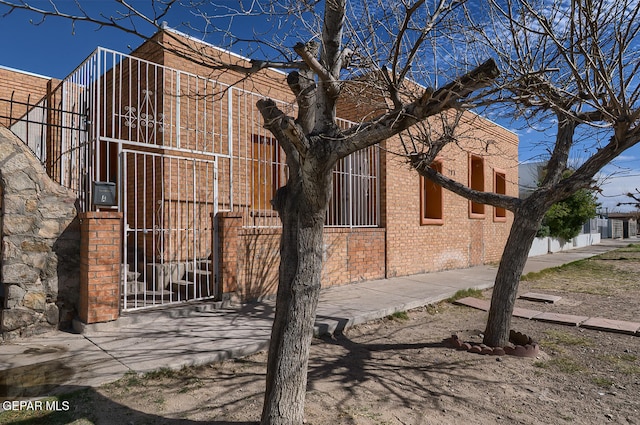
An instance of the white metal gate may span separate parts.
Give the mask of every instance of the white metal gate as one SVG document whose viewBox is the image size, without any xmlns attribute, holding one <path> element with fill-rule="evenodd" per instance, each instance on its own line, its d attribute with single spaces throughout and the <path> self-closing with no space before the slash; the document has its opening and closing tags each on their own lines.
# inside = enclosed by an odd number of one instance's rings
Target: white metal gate
<svg viewBox="0 0 640 425">
<path fill-rule="evenodd" d="M 284 152 L 265 128 L 256 101 L 274 95 L 269 87 L 252 85 L 249 91 L 241 83 L 231 86 L 213 78 L 162 65 L 143 58 L 99 48 L 52 92 L 49 102 L 64 111 L 46 118 L 68 130 L 46 133 L 47 149 L 42 149 L 42 160 L 55 180 L 77 192 L 80 211 L 91 211 L 97 208 L 93 203 L 93 183 L 115 183 L 118 191 L 117 207 L 124 214 L 122 291 L 123 309 L 128 310 L 221 296 L 216 281 L 217 254 L 214 215 L 217 211 L 235 211 L 242 215 L 244 228 L 280 227 L 280 221 L 270 202 L 278 188 L 286 182 L 287 172 Z M 373 146 L 341 160 L 334 171 L 333 194 L 325 225 L 333 227 L 377 227 L 380 223 L 380 151 Z M 279 109 L 295 116 L 295 104 L 276 99 Z M 342 128 L 350 128 L 354 123 L 339 119 Z"/>
<path fill-rule="evenodd" d="M 216 275 L 217 256 L 215 218 L 218 203 L 217 190 L 217 157 L 197 158 L 125 149 L 120 154 L 121 193 L 125 226 L 124 238 L 123 309 L 130 310 L 187 301 L 219 297 Z"/>
</svg>

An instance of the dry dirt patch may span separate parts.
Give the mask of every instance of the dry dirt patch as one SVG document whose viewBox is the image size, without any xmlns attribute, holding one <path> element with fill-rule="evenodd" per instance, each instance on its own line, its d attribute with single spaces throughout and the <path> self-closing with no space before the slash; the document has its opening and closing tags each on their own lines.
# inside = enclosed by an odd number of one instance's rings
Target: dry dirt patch
<svg viewBox="0 0 640 425">
<path fill-rule="evenodd" d="M 550 324 L 514 318 L 513 327 L 537 340 L 541 346 L 539 358 L 527 358 L 484 356 L 445 348 L 442 341 L 453 333 L 460 333 L 465 339 L 480 340 L 487 313 L 446 303 L 442 303 L 352 328 L 343 335 L 314 341 L 309 369 L 306 417 L 307 424 L 495 424 L 640 424 L 640 337 Z M 30 423 L 13 416 L 15 423 L 134 424 L 250 424 L 259 420 L 264 382 L 266 354 L 261 353 L 248 358 L 179 371 L 162 370 L 145 376 L 129 375 L 117 382 L 95 390 L 83 390 L 59 399 L 70 401 L 73 411 L 50 415 Z M 640 248 L 632 247 L 529 277 L 521 283 L 520 292 L 542 292 L 563 296 L 562 302 L 548 305 L 519 300 L 517 306 L 542 310 L 640 322 L 637 304 L 640 294 Z M 481 296 L 490 298 L 488 290 Z"/>
</svg>

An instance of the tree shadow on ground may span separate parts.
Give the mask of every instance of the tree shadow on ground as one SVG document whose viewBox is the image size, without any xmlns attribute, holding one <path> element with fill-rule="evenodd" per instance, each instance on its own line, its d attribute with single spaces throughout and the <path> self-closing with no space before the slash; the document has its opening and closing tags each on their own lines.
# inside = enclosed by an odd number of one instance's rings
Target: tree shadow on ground
<svg viewBox="0 0 640 425">
<path fill-rule="evenodd" d="M 118 423 L 185 425 L 207 424 L 247 425 L 257 423 L 246 420 L 257 418 L 262 404 L 265 375 L 265 355 L 257 357 L 233 360 L 228 362 L 177 371 L 160 370 L 143 375 L 129 374 L 115 383 L 96 389 L 67 385 L 47 387 L 52 382 L 63 382 L 72 371 L 60 361 L 52 363 L 47 370 L 21 371 L 10 382 L 6 379 L 0 382 L 13 392 L 5 395 L 12 399 L 28 399 L 36 396 L 60 394 L 56 399 L 69 402 L 69 411 L 44 412 L 38 417 L 13 416 L 9 419 L 8 412 L 0 413 L 0 423 L 13 423 L 18 425 L 83 423 L 106 424 Z M 341 411 L 356 406 L 367 396 L 378 398 L 381 410 L 397 407 L 418 411 L 444 408 L 443 400 L 464 400 L 454 389 L 462 385 L 492 385 L 497 382 L 489 376 L 466 373 L 470 367 L 476 367 L 482 357 L 475 355 L 459 356 L 435 338 L 412 343 L 421 338 L 417 325 L 407 325 L 400 329 L 373 329 L 367 334 L 358 336 L 357 341 L 341 334 L 314 340 L 308 372 L 308 405 L 322 409 L 325 402 L 338 409 L 338 415 L 330 420 L 341 418 Z M 177 398 L 184 395 L 201 400 L 196 404 L 185 404 Z M 324 399 L 313 399 L 316 392 L 332 395 Z M 200 393 L 200 388 L 209 390 L 206 394 Z M 165 396 L 165 402 L 156 399 Z M 404 337 L 396 338 L 402 332 Z M 42 376 L 48 378 L 39 382 Z"/>
<path fill-rule="evenodd" d="M 471 355 L 460 361 L 449 357 L 453 350 L 444 346 L 444 341 L 408 343 L 384 342 L 389 339 L 383 334 L 374 334 L 370 336 L 370 342 L 358 343 L 343 334 L 322 337 L 322 343 L 317 345 L 319 350 L 323 351 L 322 344 L 341 347 L 341 353 L 331 357 L 332 350 L 325 350 L 327 355 L 315 355 L 310 362 L 308 378 L 308 391 L 325 391 L 328 385 L 338 385 L 347 391 L 341 403 L 348 406 L 360 394 L 368 392 L 376 394 L 381 400 L 390 401 L 411 409 L 430 407 L 438 409 L 443 407 L 441 403 L 445 396 L 460 399 L 461 395 L 455 392 L 455 388 L 466 383 L 477 384 L 478 377 L 472 377 L 464 372 L 479 360 L 481 356 Z M 497 383 L 488 376 L 484 380 L 484 385 L 493 385 Z"/>
<path fill-rule="evenodd" d="M 63 386 L 56 389 L 56 396 L 38 400 L 41 404 L 36 404 L 37 400 L 24 398 L 19 401 L 27 403 L 30 399 L 31 404 L 26 404 L 14 410 L 6 409 L 9 405 L 4 407 L 0 413 L 0 424 L 25 425 L 60 425 L 72 423 L 104 425 L 121 424 L 195 425 L 254 425 L 259 422 L 245 421 L 205 420 L 201 421 L 175 417 L 171 418 L 161 414 L 155 414 L 139 411 L 114 401 L 92 388 L 73 386 Z M 188 416 L 191 411 L 183 411 L 174 416 Z M 163 410 L 158 406 L 159 411 Z"/>
</svg>

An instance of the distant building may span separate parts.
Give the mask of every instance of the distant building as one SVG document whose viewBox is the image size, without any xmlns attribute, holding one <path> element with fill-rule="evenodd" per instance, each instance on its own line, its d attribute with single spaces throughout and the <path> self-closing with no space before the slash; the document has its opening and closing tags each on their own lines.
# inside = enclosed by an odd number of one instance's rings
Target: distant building
<svg viewBox="0 0 640 425">
<path fill-rule="evenodd" d="M 625 239 L 630 238 L 638 237 L 638 217 L 640 213 L 636 212 L 613 212 L 607 213 L 606 217 L 608 224 L 607 229 L 608 235 L 607 237 L 616 239 L 623 238 Z"/>
<path fill-rule="evenodd" d="M 519 164 L 518 178 L 519 196 L 522 199 L 526 198 L 537 188 L 547 162 L 532 162 L 530 163 L 523 163 Z"/>
</svg>

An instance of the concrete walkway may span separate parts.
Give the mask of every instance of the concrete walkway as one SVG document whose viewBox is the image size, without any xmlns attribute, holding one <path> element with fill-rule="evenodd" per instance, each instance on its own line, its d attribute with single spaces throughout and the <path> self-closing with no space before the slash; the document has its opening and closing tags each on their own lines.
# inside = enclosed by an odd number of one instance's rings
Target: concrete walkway
<svg viewBox="0 0 640 425">
<path fill-rule="evenodd" d="M 88 386 L 98 386 L 118 379 L 130 371 L 141 373 L 164 367 L 176 369 L 186 366 L 205 364 L 229 358 L 245 356 L 267 348 L 274 308 L 273 301 L 241 306 L 216 309 L 205 303 L 182 307 L 128 314 L 113 324 L 86 327 L 84 334 L 57 332 L 0 345 L 0 400 L 49 395 Z M 481 266 L 460 270 L 455 270 L 366 282 L 329 288 L 322 292 L 317 312 L 316 329 L 318 334 L 329 333 L 396 312 L 434 303 L 450 297 L 459 290 L 468 288 L 485 289 L 493 285 L 497 266 Z M 524 272 L 536 271 L 589 257 L 627 245 L 630 241 L 604 240 L 602 244 L 570 251 L 529 258 Z"/>
<path fill-rule="evenodd" d="M 512 313 L 513 317 L 524 318 L 530 320 L 553 323 L 575 327 L 580 327 L 610 332 L 616 332 L 640 336 L 640 322 L 621 321 L 605 318 L 556 313 L 554 312 L 544 312 L 536 310 L 515 307 Z M 471 297 L 466 297 L 455 301 L 454 303 L 486 311 L 490 309 L 490 301 Z"/>
</svg>

